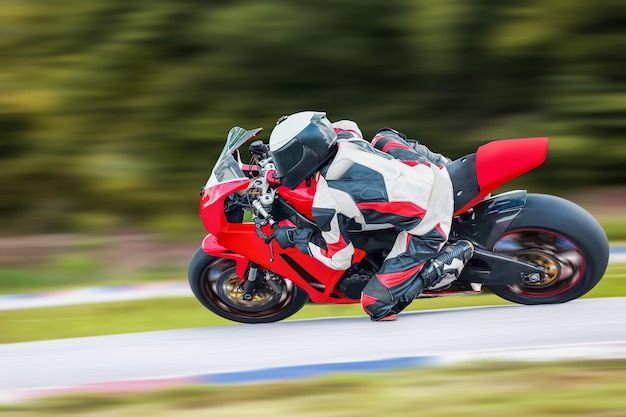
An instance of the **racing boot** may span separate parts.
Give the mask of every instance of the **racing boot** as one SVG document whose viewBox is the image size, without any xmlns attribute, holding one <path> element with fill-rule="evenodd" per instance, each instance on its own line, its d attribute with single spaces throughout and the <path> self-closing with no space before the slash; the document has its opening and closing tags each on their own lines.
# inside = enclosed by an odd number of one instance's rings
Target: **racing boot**
<svg viewBox="0 0 626 417">
<path fill-rule="evenodd" d="M 466 263 L 470 260 L 473 255 L 474 249 L 473 244 L 469 241 L 463 239 L 458 241 L 444 246 L 436 256 L 432 258 L 430 262 L 420 271 L 420 275 L 423 281 L 424 289 L 429 288 L 439 283 L 444 277 L 448 277 L 458 278 Z"/>
<path fill-rule="evenodd" d="M 407 292 L 401 298 L 391 313 L 397 314 L 405 308 L 420 294 L 426 289 L 437 285 L 444 279 L 456 280 L 459 276 L 466 263 L 473 257 L 474 247 L 470 241 L 465 240 L 461 240 L 456 242 L 448 244 L 434 257 L 423 267 Z"/>
</svg>

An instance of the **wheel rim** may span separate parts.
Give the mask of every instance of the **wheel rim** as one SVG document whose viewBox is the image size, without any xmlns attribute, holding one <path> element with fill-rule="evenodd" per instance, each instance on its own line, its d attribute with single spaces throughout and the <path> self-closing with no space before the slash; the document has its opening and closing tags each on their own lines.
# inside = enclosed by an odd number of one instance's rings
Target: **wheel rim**
<svg viewBox="0 0 626 417">
<path fill-rule="evenodd" d="M 234 271 L 229 269 L 224 277 L 219 278 L 216 284 L 215 288 L 221 300 L 225 303 L 234 308 L 249 311 L 260 311 L 265 310 L 271 303 L 276 295 L 266 291 L 257 291 L 251 300 L 243 300 L 243 288 L 241 280 Z"/>
<path fill-rule="evenodd" d="M 203 272 L 201 290 L 205 299 L 225 313 L 236 316 L 261 318 L 274 315 L 282 311 L 292 302 L 295 292 L 295 287 L 291 282 L 281 279 L 274 281 L 280 290 L 278 293 L 266 286 L 259 288 L 251 300 L 243 300 L 242 282 L 237 273 L 233 262 L 222 259 L 212 264 Z"/>
<path fill-rule="evenodd" d="M 519 260 L 535 264 L 543 267 L 546 273 L 544 282 L 506 286 L 510 291 L 516 294 L 532 297 L 551 297 L 565 292 L 576 286 L 582 278 L 585 268 L 584 258 L 581 251 L 576 244 L 566 237 L 550 230 L 536 229 L 525 229 L 512 231 L 502 236 L 494 246 L 494 251 L 512 256 Z"/>
</svg>

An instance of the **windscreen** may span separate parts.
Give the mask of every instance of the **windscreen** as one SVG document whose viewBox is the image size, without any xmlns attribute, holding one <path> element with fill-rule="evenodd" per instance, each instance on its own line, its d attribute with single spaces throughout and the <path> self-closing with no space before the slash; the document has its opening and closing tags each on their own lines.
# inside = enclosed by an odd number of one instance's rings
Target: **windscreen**
<svg viewBox="0 0 626 417">
<path fill-rule="evenodd" d="M 260 128 L 248 131 L 239 127 L 233 127 L 228 134 L 225 145 L 214 167 L 211 175 L 206 185 L 207 187 L 217 184 L 237 179 L 246 178 L 240 166 L 238 151 L 239 147 L 252 138 L 261 133 L 264 129 Z M 237 158 L 234 157 L 235 153 L 237 153 Z"/>
</svg>

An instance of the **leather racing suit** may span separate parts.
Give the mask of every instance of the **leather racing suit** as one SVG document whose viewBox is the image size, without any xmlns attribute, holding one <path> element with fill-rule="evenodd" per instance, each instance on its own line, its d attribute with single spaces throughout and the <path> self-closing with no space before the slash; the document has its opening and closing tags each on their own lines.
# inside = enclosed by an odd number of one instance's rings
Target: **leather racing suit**
<svg viewBox="0 0 626 417">
<path fill-rule="evenodd" d="M 348 225 L 351 220 L 362 225 L 383 224 L 392 224 L 399 232 L 392 249 L 385 259 L 380 269 L 369 281 L 362 291 L 361 302 L 363 309 L 375 321 L 399 312 L 422 290 L 415 283 L 424 264 L 436 255 L 448 239 L 454 205 L 452 184 L 444 163 L 448 160 L 440 155 L 431 153 L 423 145 L 407 142 L 405 137 L 394 130 L 386 129 L 379 132 L 370 143 L 363 139 L 356 123 L 349 121 L 340 121 L 333 124 L 338 137 L 336 155 L 316 174 L 317 186 L 313 202 L 312 212 L 314 219 L 321 231 L 323 242 L 309 242 L 310 253 L 317 259 L 333 269 L 344 270 L 351 265 L 354 248 L 348 236 Z M 416 151 L 422 151 L 416 158 Z"/>
</svg>

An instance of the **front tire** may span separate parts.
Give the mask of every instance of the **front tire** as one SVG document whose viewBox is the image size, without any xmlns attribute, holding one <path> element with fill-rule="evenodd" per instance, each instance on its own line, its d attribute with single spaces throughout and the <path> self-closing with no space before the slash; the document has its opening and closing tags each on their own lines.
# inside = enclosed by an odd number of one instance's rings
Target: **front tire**
<svg viewBox="0 0 626 417">
<path fill-rule="evenodd" d="M 206 254 L 200 247 L 192 257 L 188 270 L 188 278 L 191 289 L 196 298 L 209 310 L 222 317 L 232 321 L 244 323 L 266 323 L 282 320 L 294 314 L 302 308 L 308 301 L 308 295 L 290 281 L 277 277 L 271 286 L 264 283 L 264 287 L 259 290 L 251 300 L 243 300 L 242 282 L 235 270 L 235 262 L 230 259 L 215 257 Z"/>
<path fill-rule="evenodd" d="M 580 297 L 588 292 L 597 284 L 604 274 L 608 264 L 609 246 L 606 235 L 599 223 L 586 211 L 572 202 L 551 195 L 529 194 L 524 208 L 507 228 L 494 244 L 493 251 L 517 257 L 518 259 L 543 266 L 546 273 L 544 282 L 523 285 L 489 286 L 491 292 L 507 300 L 521 304 L 542 304 L 563 303 Z"/>
</svg>

